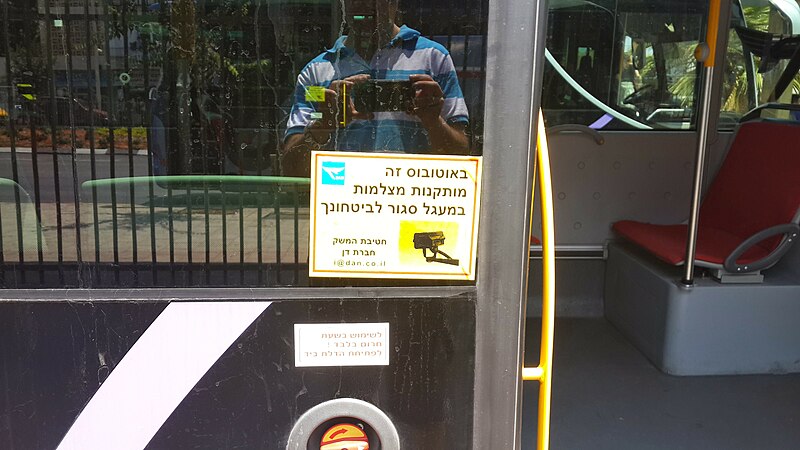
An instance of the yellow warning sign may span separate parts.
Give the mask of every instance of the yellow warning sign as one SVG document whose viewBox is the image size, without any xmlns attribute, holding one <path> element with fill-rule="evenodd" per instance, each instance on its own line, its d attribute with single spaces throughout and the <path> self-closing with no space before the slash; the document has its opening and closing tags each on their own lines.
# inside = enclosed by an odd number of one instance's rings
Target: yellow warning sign
<svg viewBox="0 0 800 450">
<path fill-rule="evenodd" d="M 309 265 L 311 277 L 342 277 L 475 280 L 475 272 L 482 159 L 478 157 L 334 152 L 313 152 L 312 157 L 312 173 L 311 224 Z"/>
</svg>

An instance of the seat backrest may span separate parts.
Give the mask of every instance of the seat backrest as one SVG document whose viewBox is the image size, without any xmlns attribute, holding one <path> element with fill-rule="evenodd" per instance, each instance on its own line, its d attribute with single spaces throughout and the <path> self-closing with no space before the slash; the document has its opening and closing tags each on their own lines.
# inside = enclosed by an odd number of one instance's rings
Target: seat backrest
<svg viewBox="0 0 800 450">
<path fill-rule="evenodd" d="M 796 219 L 800 205 L 800 123 L 769 121 L 743 122 L 736 132 L 725 160 L 703 201 L 700 214 L 700 226 L 726 231 L 744 239 L 771 226 L 788 223 Z M 771 251 L 780 243 L 781 235 L 760 243 L 766 250 Z"/>
</svg>

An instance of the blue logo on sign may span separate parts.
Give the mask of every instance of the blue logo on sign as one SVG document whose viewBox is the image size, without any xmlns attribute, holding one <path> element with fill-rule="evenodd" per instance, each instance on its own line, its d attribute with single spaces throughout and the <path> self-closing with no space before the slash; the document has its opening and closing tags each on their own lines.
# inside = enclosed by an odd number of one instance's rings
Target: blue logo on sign
<svg viewBox="0 0 800 450">
<path fill-rule="evenodd" d="M 325 185 L 344 185 L 345 179 L 345 162 L 332 162 L 322 162 L 321 183 Z"/>
</svg>

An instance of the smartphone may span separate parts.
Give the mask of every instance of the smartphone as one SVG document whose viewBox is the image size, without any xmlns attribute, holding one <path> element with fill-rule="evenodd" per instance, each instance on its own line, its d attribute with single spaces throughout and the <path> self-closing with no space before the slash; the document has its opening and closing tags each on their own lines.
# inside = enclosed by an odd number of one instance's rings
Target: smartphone
<svg viewBox="0 0 800 450">
<path fill-rule="evenodd" d="M 371 79 L 353 86 L 351 94 L 354 106 L 357 111 L 361 113 L 384 112 L 406 112 L 410 110 L 412 106 L 414 95 L 411 80 L 389 80 Z"/>
</svg>

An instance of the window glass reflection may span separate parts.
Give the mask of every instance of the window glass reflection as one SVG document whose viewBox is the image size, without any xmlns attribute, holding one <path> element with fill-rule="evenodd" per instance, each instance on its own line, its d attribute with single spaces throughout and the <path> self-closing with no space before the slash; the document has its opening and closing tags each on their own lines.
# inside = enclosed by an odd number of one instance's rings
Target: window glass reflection
<svg viewBox="0 0 800 450">
<path fill-rule="evenodd" d="M 310 149 L 424 153 L 481 154 L 487 1 L 344 0 L 7 0 L 0 37 L 0 254 L 3 260 L 0 283 L 4 287 L 308 286 L 308 182 L 303 160 Z"/>
<path fill-rule="evenodd" d="M 779 96 L 771 98 L 788 63 L 787 59 L 764 60 L 743 47 L 742 42 L 736 27 L 764 32 L 787 37 L 800 31 L 800 3 L 788 1 L 743 0 L 740 8 L 734 8 L 732 12 L 732 28 L 729 32 L 729 45 L 724 62 L 724 72 L 719 128 L 723 130 L 732 130 L 743 115 L 757 106 L 771 101 L 800 104 L 800 74 L 796 74 L 786 90 Z M 797 120 L 795 116 L 786 111 L 767 112 L 777 118 Z"/>
<path fill-rule="evenodd" d="M 543 106 L 548 125 L 579 124 L 606 130 L 643 129 L 691 129 L 694 125 L 694 113 L 699 81 L 697 64 L 693 55 L 694 48 L 703 37 L 707 4 L 700 2 L 680 2 L 655 0 L 615 1 L 555 1 L 550 4 L 547 45 L 548 57 L 543 86 Z"/>
</svg>

